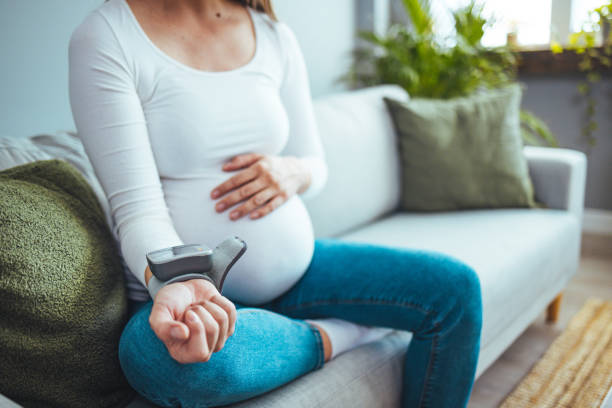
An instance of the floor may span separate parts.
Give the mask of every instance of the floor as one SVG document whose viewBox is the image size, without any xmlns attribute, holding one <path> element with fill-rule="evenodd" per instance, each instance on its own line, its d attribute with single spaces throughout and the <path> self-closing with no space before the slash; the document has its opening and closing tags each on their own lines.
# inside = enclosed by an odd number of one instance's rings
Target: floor
<svg viewBox="0 0 612 408">
<path fill-rule="evenodd" d="M 578 273 L 572 280 L 564 293 L 559 322 L 553 325 L 545 323 L 544 311 L 538 318 L 486 372 L 484 372 L 474 385 L 473 391 L 468 408 L 486 408 L 497 407 L 517 385 L 544 353 L 557 336 L 562 332 L 573 315 L 577 313 L 586 300 L 590 297 L 612 300 L 612 237 L 594 236 L 584 236 L 580 269 Z"/>
</svg>

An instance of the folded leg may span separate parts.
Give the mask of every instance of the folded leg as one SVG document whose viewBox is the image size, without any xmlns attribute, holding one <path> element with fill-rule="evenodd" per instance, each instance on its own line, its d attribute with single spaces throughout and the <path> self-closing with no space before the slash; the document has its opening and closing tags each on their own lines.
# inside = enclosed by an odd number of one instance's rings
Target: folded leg
<svg viewBox="0 0 612 408">
<path fill-rule="evenodd" d="M 148 320 L 152 305 L 150 301 L 135 313 L 125 327 L 120 340 L 119 353 L 120 362 L 125 375 L 132 387 L 152 402 L 165 407 L 208 407 L 228 404 L 244 400 L 271 390 L 323 365 L 323 350 L 320 333 L 309 324 L 263 309 L 242 307 L 238 309 L 235 333 L 227 340 L 223 349 L 213 354 L 210 360 L 204 363 L 180 364 L 170 356 L 165 346 L 157 337 L 150 327 Z"/>
</svg>

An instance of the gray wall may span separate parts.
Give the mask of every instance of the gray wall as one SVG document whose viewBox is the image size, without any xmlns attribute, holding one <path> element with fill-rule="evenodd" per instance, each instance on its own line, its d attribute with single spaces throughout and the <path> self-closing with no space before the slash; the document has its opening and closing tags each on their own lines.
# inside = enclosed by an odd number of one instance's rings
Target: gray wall
<svg viewBox="0 0 612 408">
<path fill-rule="evenodd" d="M 0 53 L 2 60 L 0 67 L 0 136 L 24 136 L 42 132 L 53 132 L 57 130 L 74 128 L 68 100 L 67 55 L 68 40 L 74 28 L 95 5 L 101 4 L 103 0 L 0 0 Z"/>
<path fill-rule="evenodd" d="M 583 151 L 588 154 L 588 168 L 585 207 L 590 208 L 612 210 L 612 80 L 608 79 L 599 83 L 594 93 L 597 103 L 596 120 L 600 128 L 594 133 L 598 141 L 592 149 L 581 135 L 581 127 L 584 115 L 584 99 L 577 93 L 577 85 L 580 79 L 569 77 L 544 78 L 524 77 L 520 80 L 527 85 L 523 100 L 523 107 L 535 113 L 546 122 L 557 137 L 562 147 L 566 147 Z"/>
<path fill-rule="evenodd" d="M 2 60 L 0 67 L 0 135 L 20 137 L 40 133 L 74 128 L 68 99 L 67 78 L 67 45 L 72 31 L 92 9 L 102 4 L 103 0 L 0 0 L 0 53 Z M 355 8 L 353 0 L 311 0 L 307 1 L 285 0 L 276 0 L 275 4 L 280 18 L 292 27 L 301 45 L 308 66 L 313 96 L 318 96 L 343 89 L 343 85 L 336 83 L 336 79 L 346 71 L 354 42 Z"/>
</svg>

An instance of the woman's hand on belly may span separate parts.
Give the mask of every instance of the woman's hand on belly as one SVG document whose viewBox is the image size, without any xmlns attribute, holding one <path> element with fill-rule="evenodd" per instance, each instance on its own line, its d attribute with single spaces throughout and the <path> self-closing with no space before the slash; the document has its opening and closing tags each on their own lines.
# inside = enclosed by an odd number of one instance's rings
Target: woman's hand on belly
<svg viewBox="0 0 612 408">
<path fill-rule="evenodd" d="M 188 281 L 170 284 L 160 289 L 155 297 L 149 320 L 151 327 L 158 337 L 166 346 L 171 356 L 177 361 L 183 364 L 208 361 L 213 353 L 222 349 L 227 339 L 235 331 L 236 313 L 235 305 L 226 298 L 221 295 L 211 282 L 203 279 L 196 279 Z"/>
<path fill-rule="evenodd" d="M 301 159 L 291 156 L 270 156 L 251 153 L 236 156 L 221 168 L 225 171 L 233 171 L 242 170 L 212 190 L 211 197 L 219 200 L 215 207 L 216 211 L 220 213 L 237 204 L 242 203 L 240 206 L 230 212 L 230 219 L 236 220 L 250 213 L 250 219 L 260 218 L 273 211 L 295 194 L 302 192 L 310 185 L 310 174 L 308 169 Z"/>
</svg>

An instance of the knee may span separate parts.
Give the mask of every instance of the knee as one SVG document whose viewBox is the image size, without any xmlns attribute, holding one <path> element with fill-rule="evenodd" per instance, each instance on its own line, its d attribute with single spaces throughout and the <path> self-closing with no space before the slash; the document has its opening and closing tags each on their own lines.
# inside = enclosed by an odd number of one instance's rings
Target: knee
<svg viewBox="0 0 612 408">
<path fill-rule="evenodd" d="M 215 353 L 208 362 L 182 366 L 183 369 L 175 387 L 175 394 L 180 402 L 180 406 L 185 407 L 204 406 L 209 407 L 223 405 L 237 401 L 236 390 L 245 390 L 245 377 L 239 367 L 235 366 Z"/>
<path fill-rule="evenodd" d="M 482 323 L 482 308 L 480 280 L 473 268 L 453 257 L 438 255 L 435 271 L 436 278 L 431 289 L 434 291 L 436 299 L 434 309 L 437 313 L 433 314 L 431 323 L 443 333 L 454 330 L 458 324 L 469 333 L 479 334 Z"/>
<path fill-rule="evenodd" d="M 151 348 L 154 347 L 149 338 L 147 331 L 151 330 L 148 324 L 148 318 L 150 311 L 150 307 L 145 306 L 131 317 L 122 332 L 119 343 L 118 355 L 120 364 L 125 377 L 132 388 L 149 400 L 161 406 L 167 406 L 167 404 L 149 391 L 155 388 L 150 386 L 162 377 L 166 377 L 166 373 L 160 371 L 161 367 L 155 364 L 155 354 L 151 354 Z M 145 313 L 146 308 L 149 312 Z"/>
<path fill-rule="evenodd" d="M 204 407 L 221 405 L 226 403 L 231 391 L 242 388 L 245 382 L 245 376 L 235 360 L 224 357 L 224 350 L 214 354 L 207 363 L 180 364 L 169 355 L 165 345 L 157 337 L 150 327 L 148 320 L 150 308 L 144 307 L 132 317 L 124 329 L 119 342 L 119 360 L 126 379 L 135 390 L 149 401 L 163 407 Z"/>
<path fill-rule="evenodd" d="M 459 261 L 455 261 L 454 272 L 450 284 L 451 283 L 456 306 L 459 310 L 461 324 L 466 326 L 479 335 L 482 323 L 482 303 L 480 279 L 478 275 L 473 268 Z"/>
<path fill-rule="evenodd" d="M 165 402 L 164 406 L 197 407 L 209 407 L 227 405 L 255 395 L 250 384 L 253 380 L 249 371 L 240 368 L 238 359 L 229 359 L 220 352 L 213 354 L 210 360 L 204 363 L 182 364 L 176 363 L 175 369 L 166 375 L 171 378 L 162 395 L 157 395 L 157 401 Z"/>
<path fill-rule="evenodd" d="M 123 329 L 119 342 L 118 356 L 124 374 L 129 381 L 133 363 L 137 362 L 140 356 L 138 355 L 139 347 L 138 349 L 139 339 L 143 326 L 143 321 L 147 319 L 148 314 L 144 314 L 142 309 L 151 309 L 145 305 L 141 310 L 133 315 Z"/>
<path fill-rule="evenodd" d="M 148 320 L 152 305 L 145 305 L 137 313 L 133 315 L 124 328 L 120 338 L 118 354 L 123 373 L 131 387 L 149 401 L 162 407 L 191 406 L 187 404 L 183 405 L 177 397 L 177 393 L 180 393 L 182 371 L 179 364 L 171 358 L 164 344 L 157 337 L 151 328 Z"/>
</svg>

